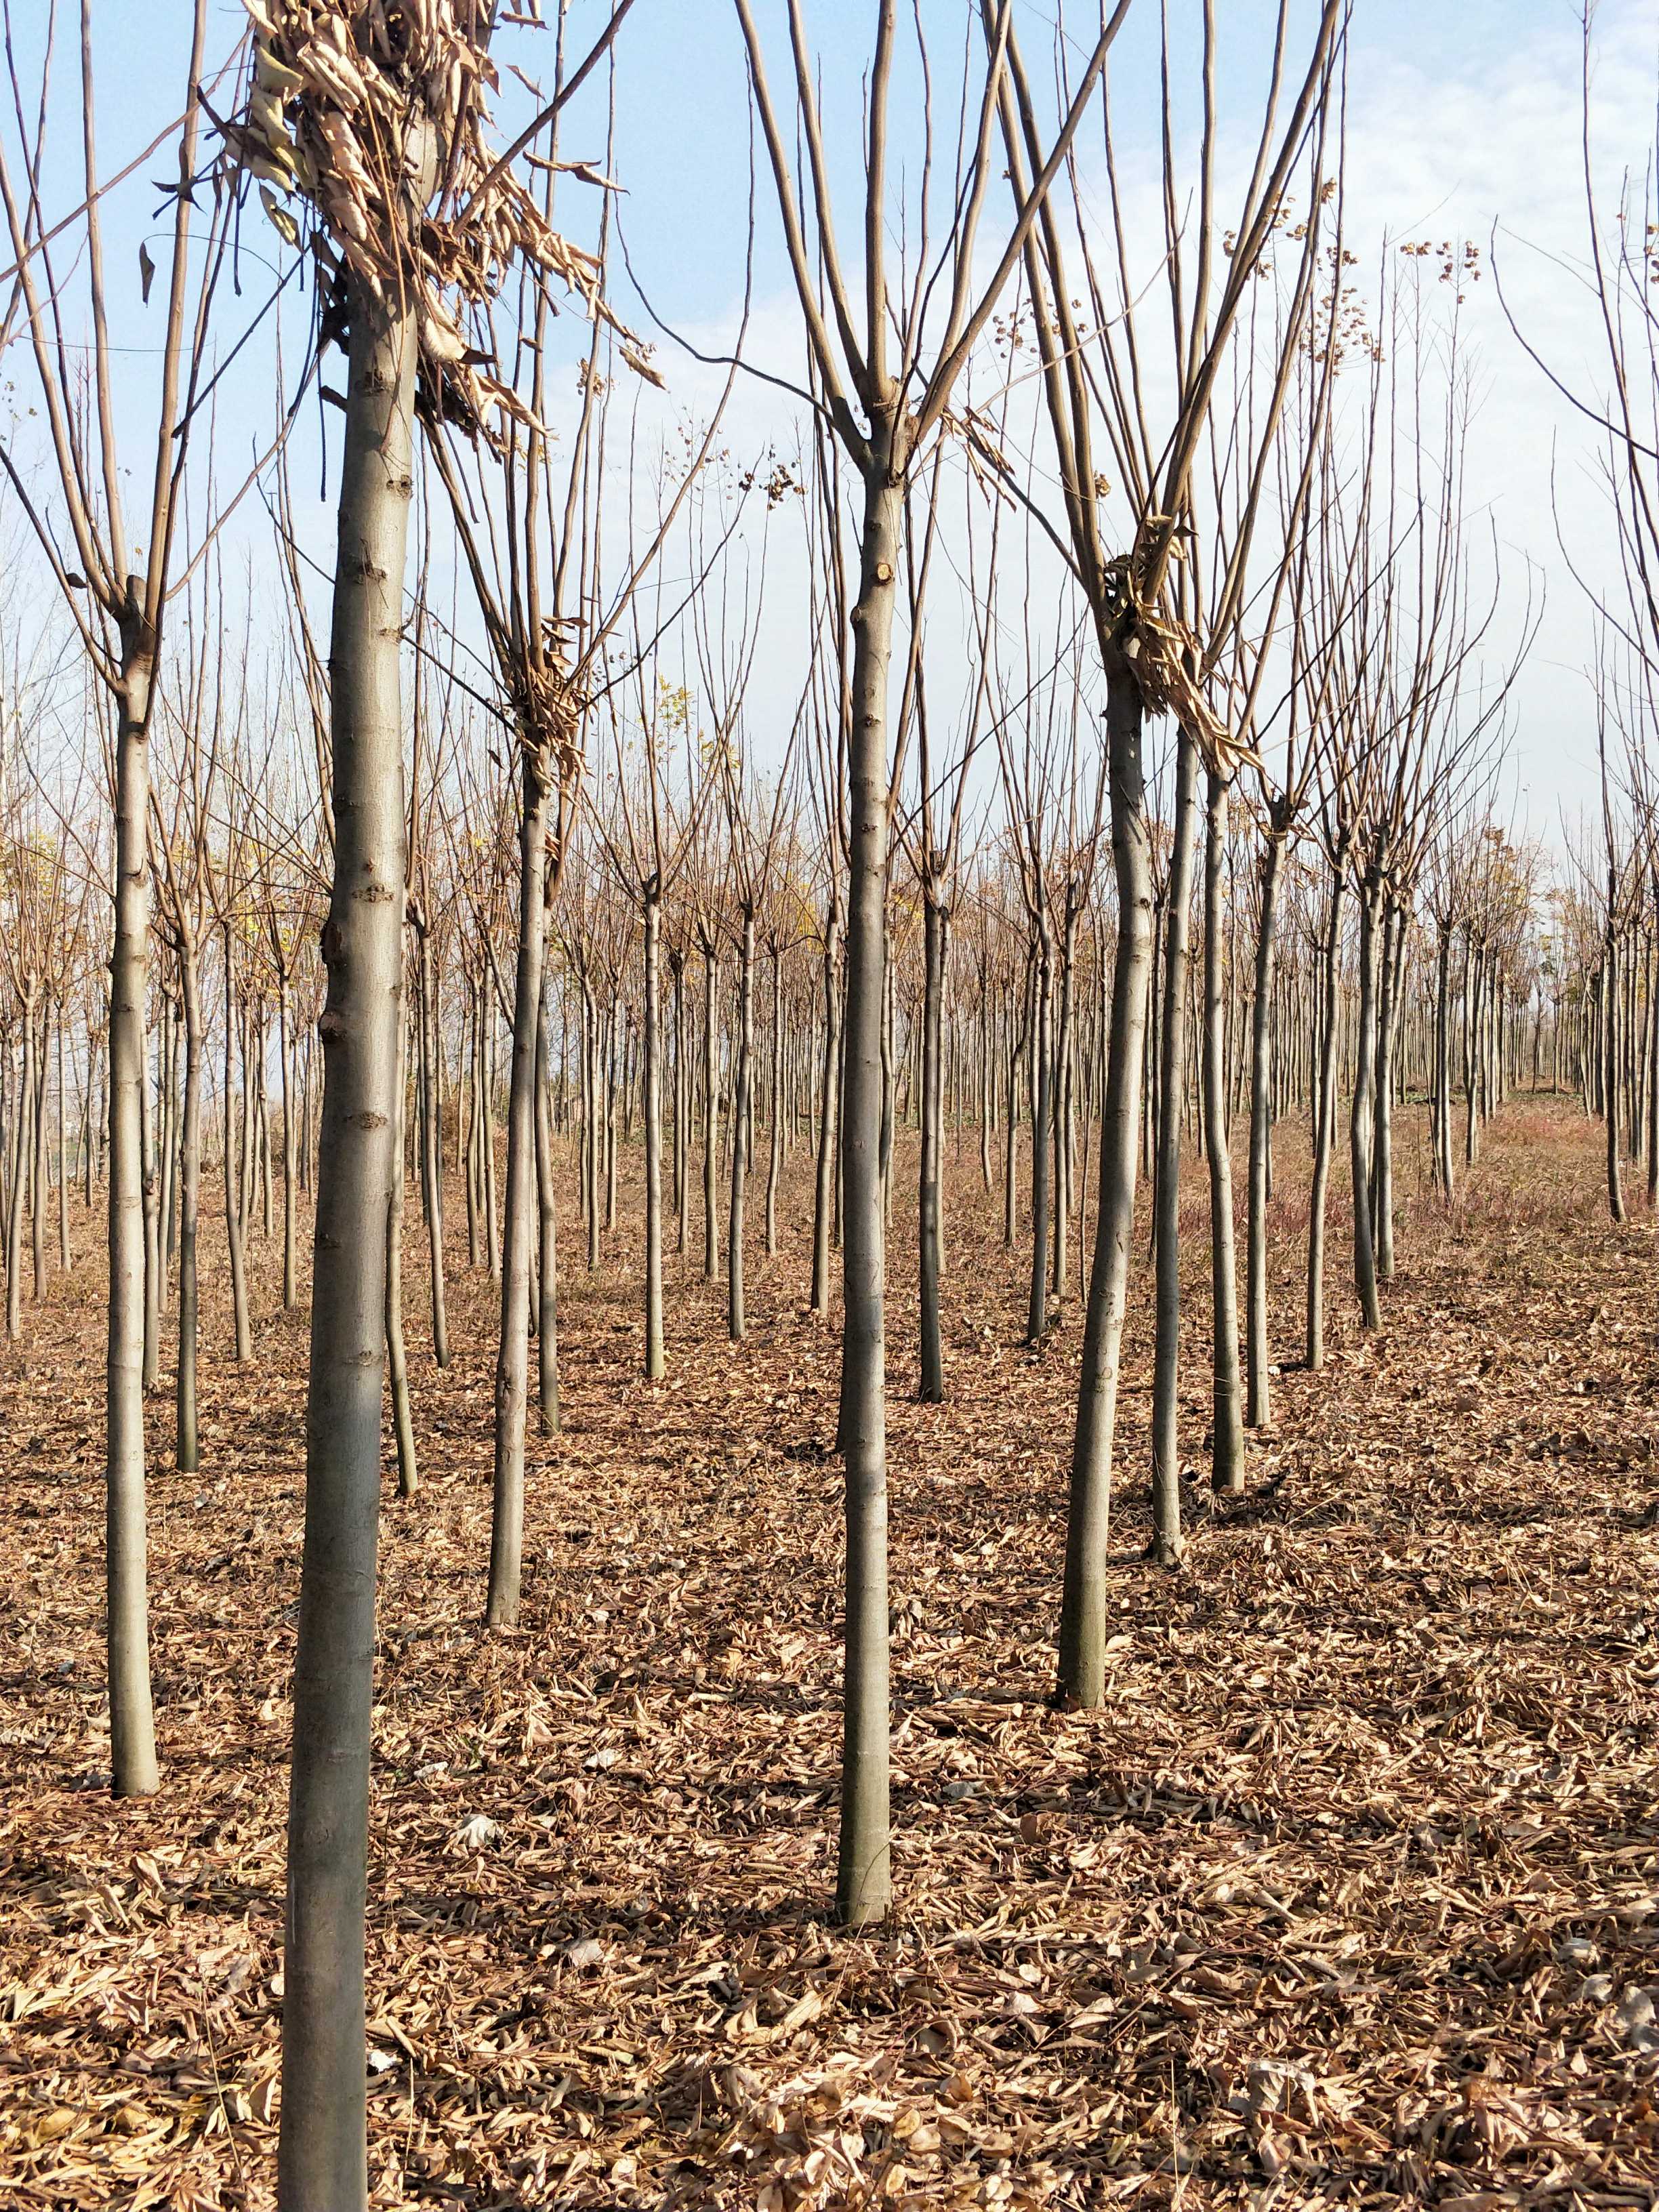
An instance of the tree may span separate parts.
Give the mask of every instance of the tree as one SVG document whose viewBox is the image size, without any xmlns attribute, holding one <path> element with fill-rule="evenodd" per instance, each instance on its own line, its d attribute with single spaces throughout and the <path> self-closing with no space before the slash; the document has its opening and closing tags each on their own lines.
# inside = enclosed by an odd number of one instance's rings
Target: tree
<svg viewBox="0 0 1659 2212">
<path fill-rule="evenodd" d="M 1046 416 L 1058 465 L 1063 514 L 1044 527 L 1087 602 L 1105 679 L 1108 783 L 1117 915 L 1098 1181 L 1098 1210 L 1072 1465 L 1057 1693 L 1067 1704 L 1097 1705 L 1104 1692 L 1105 1583 L 1111 1468 L 1137 1174 L 1147 997 L 1152 951 L 1150 839 L 1141 745 L 1145 715 L 1168 711 L 1198 739 L 1208 768 L 1229 774 L 1249 746 L 1212 708 L 1204 678 L 1207 644 L 1176 577 L 1192 532 L 1194 472 L 1218 379 L 1299 164 L 1310 164 L 1316 202 L 1319 147 L 1346 12 L 1340 0 L 1322 0 L 1304 73 L 1281 118 L 1289 51 L 1285 7 L 1255 153 L 1237 218 L 1224 239 L 1217 235 L 1214 178 L 1218 26 L 1213 0 L 1200 0 L 1202 122 L 1195 231 L 1186 232 L 1171 89 L 1174 70 L 1169 17 L 1163 19 L 1162 196 L 1164 230 L 1158 249 L 1172 335 L 1162 387 L 1149 385 L 1142 281 L 1131 262 L 1108 100 L 1102 118 L 1117 267 L 1103 276 L 1073 185 L 1082 292 L 1072 282 L 1057 205 L 1049 201 L 1023 240 L 1025 282 Z M 1044 168 L 1043 136 L 1029 76 L 1012 36 L 998 116 L 1015 189 Z M 1110 554 L 1104 503 L 1113 487 L 1094 457 L 1101 437 L 1112 453 L 1127 507 L 1121 551 Z M 1023 479 L 998 445 L 980 436 L 975 450 L 1015 496 L 1027 497 Z M 981 1 L 987 42 L 997 33 L 989 0 Z M 1153 391 L 1170 392 L 1153 428 Z"/>
<path fill-rule="evenodd" d="M 958 377 L 1016 267 L 1051 183 L 1066 161 L 1129 2 L 1121 0 L 1100 33 L 1047 161 L 1018 189 L 1011 233 L 987 282 L 975 281 L 980 227 L 994 169 L 992 143 L 1007 57 L 1013 0 L 999 0 L 981 84 L 964 87 L 964 116 L 975 115 L 952 192 L 938 289 L 926 246 L 896 297 L 888 274 L 890 104 L 898 34 L 896 0 L 878 0 L 864 145 L 862 316 L 856 315 L 836 243 L 814 64 L 799 0 L 788 8 L 795 112 L 805 152 L 811 244 L 750 0 L 735 0 L 821 409 L 860 481 L 859 593 L 847 617 L 853 642 L 848 698 L 850 821 L 841 1146 L 844 1218 L 842 1387 L 840 1436 L 846 1472 L 847 1554 L 845 1717 L 837 1912 L 852 1927 L 884 1919 L 890 1899 L 884 1316 L 884 1212 L 880 1158 L 890 775 L 888 752 L 888 687 L 906 485 L 924 443 L 939 427 Z M 941 292 L 946 303 L 924 368 L 929 308 Z"/>
<path fill-rule="evenodd" d="M 505 282 L 502 238 L 565 275 L 581 271 L 509 167 L 485 147 L 489 11 L 471 0 L 438 0 L 416 23 L 359 0 L 273 0 L 259 18 L 251 106 L 231 141 L 246 169 L 301 194 L 313 253 L 330 279 L 325 331 L 346 343 L 348 372 L 329 664 L 334 879 L 322 943 L 327 976 L 307 1410 L 307 1486 L 290 1803 L 279 2198 L 287 2212 L 337 2212 L 366 2203 L 363 1926 L 388 1223 L 401 1091 L 405 869 L 400 650 L 418 374 L 431 405 L 480 412 L 487 403 L 443 295 L 447 283 L 481 303 Z M 272 200 L 272 221 L 292 240 L 296 216 Z M 367 70 L 378 89 L 372 102 L 353 87 Z"/>
<path fill-rule="evenodd" d="M 88 410 L 65 380 L 68 279 L 60 280 L 40 193 L 46 116 L 45 83 L 34 138 L 24 137 L 21 176 L 0 147 L 0 183 L 32 364 L 48 428 L 56 515 L 38 503 L 9 445 L 0 444 L 0 466 L 29 520 L 94 673 L 114 708 L 113 932 L 108 1029 L 109 1281 L 106 1400 L 107 1629 L 113 1793 L 145 1796 L 159 1787 L 149 1653 L 144 1414 L 146 1325 L 159 1297 L 158 1270 L 147 1248 L 145 1024 L 150 898 L 148 742 L 160 668 L 176 519 L 204 359 L 210 310 L 227 243 L 228 201 L 215 186 L 204 236 L 194 237 L 207 0 L 192 8 L 185 103 L 177 144 L 161 371 L 156 396 L 146 543 L 132 544 L 121 488 L 124 470 L 113 393 L 118 369 L 105 273 L 96 143 L 91 0 L 81 0 L 79 89 L 83 156 L 84 283 L 91 331 Z M 0 14 L 13 51 L 10 0 Z"/>
</svg>

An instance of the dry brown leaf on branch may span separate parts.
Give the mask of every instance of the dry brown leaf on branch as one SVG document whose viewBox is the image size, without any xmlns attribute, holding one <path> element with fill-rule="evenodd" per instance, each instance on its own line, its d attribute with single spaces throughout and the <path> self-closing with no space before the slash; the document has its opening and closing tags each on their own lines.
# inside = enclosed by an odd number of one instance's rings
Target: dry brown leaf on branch
<svg viewBox="0 0 1659 2212">
<path fill-rule="evenodd" d="M 489 354 L 467 337 L 467 317 L 497 296 L 516 256 L 525 255 L 578 299 L 586 315 L 617 331 L 628 366 L 647 380 L 661 385 L 640 343 L 608 307 L 599 259 L 554 229 L 514 167 L 500 164 L 489 145 L 488 92 L 498 81 L 486 48 L 494 12 L 479 0 L 423 0 L 418 8 L 388 9 L 382 0 L 243 0 L 254 28 L 254 65 L 246 113 L 221 126 L 230 164 L 258 179 L 268 216 L 289 246 L 301 242 L 296 210 L 309 208 L 314 223 L 372 295 L 411 292 L 419 301 L 422 364 L 439 391 L 442 412 L 486 436 L 497 412 L 539 428 L 510 386 L 483 374 Z M 542 162 L 604 191 L 617 187 L 591 161 Z M 422 173 L 436 176 L 424 204 L 411 210 L 411 196 Z"/>
</svg>

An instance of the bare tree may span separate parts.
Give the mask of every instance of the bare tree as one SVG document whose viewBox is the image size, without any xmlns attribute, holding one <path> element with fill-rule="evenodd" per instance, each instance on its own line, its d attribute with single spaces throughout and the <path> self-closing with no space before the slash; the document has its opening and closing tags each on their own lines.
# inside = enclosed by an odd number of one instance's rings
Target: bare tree
<svg viewBox="0 0 1659 2212">
<path fill-rule="evenodd" d="M 145 1008 L 150 897 L 148 740 L 160 664 L 176 516 L 205 348 L 209 311 L 225 246 L 227 203 L 214 187 L 204 238 L 195 238 L 207 0 L 193 6 L 183 122 L 178 136 L 161 373 L 155 400 L 145 543 L 133 544 L 120 485 L 125 472 L 114 396 L 119 369 L 106 277 L 97 157 L 91 0 L 81 0 L 79 88 L 85 198 L 78 216 L 85 251 L 71 264 L 83 278 L 91 336 L 88 390 L 67 381 L 70 272 L 55 260 L 40 191 L 46 119 L 44 79 L 37 124 L 16 159 L 0 145 L 0 183 L 32 363 L 49 434 L 54 509 L 38 504 L 9 445 L 0 444 L 0 465 L 29 519 L 94 672 L 114 708 L 114 921 L 109 1014 L 109 1317 L 106 1376 L 107 1573 L 112 1789 L 117 1795 L 146 1795 L 158 1787 L 148 1639 L 143 1398 L 147 1322 L 159 1302 L 158 1267 L 147 1258 Z M 9 53 L 14 50 L 10 0 L 1 13 Z"/>
<path fill-rule="evenodd" d="M 964 85 L 964 123 L 945 238 L 935 258 L 926 186 L 919 211 L 919 246 L 896 289 L 890 278 L 890 100 L 899 36 L 897 0 L 877 0 L 864 143 L 861 313 L 842 267 L 832 211 L 817 75 L 799 0 L 789 0 L 794 109 L 805 155 L 805 180 L 797 182 L 750 0 L 735 0 L 821 408 L 860 480 L 859 590 L 848 617 L 853 640 L 848 702 L 849 867 L 841 1141 L 844 1219 L 842 1435 L 848 1498 L 845 1721 L 837 1911 L 850 1926 L 883 1920 L 890 1901 L 884 1322 L 884 1202 L 881 1162 L 887 878 L 892 782 L 888 752 L 888 688 L 906 487 L 919 452 L 940 425 L 959 375 L 1019 260 L 1049 185 L 1066 159 L 1129 2 L 1120 0 L 1092 48 L 1048 157 L 1016 190 L 1012 226 L 988 280 L 975 281 L 981 224 L 996 169 L 992 142 L 1007 59 L 1013 0 L 996 0 L 983 80 Z M 934 329 L 928 313 L 941 295 L 946 303 Z"/>
<path fill-rule="evenodd" d="M 1169 712 L 1197 738 L 1208 768 L 1230 775 L 1249 744 L 1211 705 L 1199 611 L 1176 577 L 1194 526 L 1194 479 L 1210 408 L 1239 319 L 1301 164 L 1309 167 L 1312 205 L 1323 188 L 1317 160 L 1346 10 L 1343 0 L 1321 4 L 1299 82 L 1291 71 L 1288 0 L 1281 0 L 1271 76 L 1253 160 L 1234 223 L 1223 238 L 1215 215 L 1218 22 L 1212 0 L 1197 6 L 1202 115 L 1196 207 L 1189 222 L 1171 94 L 1176 71 L 1170 22 L 1163 19 L 1162 236 L 1158 242 L 1170 348 L 1157 386 L 1147 366 L 1153 332 L 1131 250 L 1109 100 L 1101 100 L 1111 252 L 1097 252 L 1074 179 L 1072 196 L 1081 280 L 1073 281 L 1058 200 L 1050 198 L 1024 242 L 1026 286 L 1046 413 L 1059 466 L 1063 514 L 1047 530 L 1088 603 L 1106 683 L 1106 744 L 1117 919 L 1101 1138 L 1097 1219 L 1072 1469 L 1060 1640 L 1060 1695 L 1068 1702 L 1093 1706 L 1103 1696 L 1111 1463 L 1137 1176 L 1146 1007 L 1152 952 L 1150 841 L 1141 745 L 1146 714 Z M 1030 76 L 1013 40 L 998 112 L 1015 190 L 1044 166 L 1043 132 Z M 1113 457 L 1127 509 L 1121 552 L 1109 552 L 1108 478 L 1095 459 L 1102 438 Z M 994 441 L 979 434 L 975 448 L 1014 495 L 1025 497 L 1024 480 Z M 996 36 L 997 17 L 981 0 L 987 41 Z"/>
</svg>

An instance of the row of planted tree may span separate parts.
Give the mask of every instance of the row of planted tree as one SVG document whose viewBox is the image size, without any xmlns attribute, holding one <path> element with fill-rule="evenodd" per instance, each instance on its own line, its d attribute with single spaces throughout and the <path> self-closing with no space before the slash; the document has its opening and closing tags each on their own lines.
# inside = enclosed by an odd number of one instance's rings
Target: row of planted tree
<svg viewBox="0 0 1659 2212">
<path fill-rule="evenodd" d="M 404 1207 L 419 1207 L 432 1357 L 448 1364 L 445 1202 L 465 1206 L 466 1264 L 498 1281 L 515 1249 L 526 1273 L 522 1312 L 508 1285 L 503 1327 L 537 1344 L 538 1420 L 558 1427 L 556 1161 L 574 1163 L 585 1268 L 642 1245 L 644 1375 L 665 1373 L 665 1255 L 724 1282 L 730 1338 L 745 1336 L 747 1255 L 780 1252 L 780 1189 L 792 1154 L 809 1160 L 814 1203 L 799 1285 L 814 1316 L 831 1316 L 832 1255 L 842 1243 L 843 879 L 832 829 L 787 784 L 757 795 L 728 757 L 677 799 L 685 830 L 666 896 L 641 900 L 623 861 L 647 796 L 614 776 L 586 795 L 556 872 L 542 992 L 521 1037 L 509 988 L 519 855 L 505 824 L 458 836 L 476 794 L 465 775 L 434 792 L 452 811 L 414 845 L 405 936 L 399 1159 L 386 1242 L 392 1426 L 404 1494 L 417 1482 L 403 1324 Z M 1351 1178 L 1368 1194 L 1352 1236 L 1352 1283 L 1370 1327 L 1395 1262 L 1395 1106 L 1426 1102 L 1425 1175 L 1448 1196 L 1510 1083 L 1575 1088 L 1601 1113 L 1611 1069 L 1631 1146 L 1652 1119 L 1652 947 L 1618 971 L 1616 1045 L 1606 1038 L 1606 934 L 1556 893 L 1556 935 L 1540 927 L 1539 860 L 1483 815 L 1439 830 L 1411 877 L 1369 875 L 1334 781 L 1306 837 L 1287 853 L 1266 808 L 1206 809 L 1200 879 L 1178 744 L 1152 827 L 1154 935 L 1138 1121 L 1158 1273 L 1157 1556 L 1182 1555 L 1175 1363 L 1180 1322 L 1178 1181 L 1183 1143 L 1200 1152 L 1210 1174 L 1217 1486 L 1243 1486 L 1244 1431 L 1272 1422 L 1269 1226 L 1280 1123 L 1305 1126 L 1310 1164 L 1303 1358 L 1322 1365 L 1327 1224 L 1338 1124 L 1346 1118 Z M 918 1395 L 943 1398 L 946 1152 L 970 1148 L 1008 1249 L 1027 1248 L 1026 1341 L 1040 1341 L 1085 1281 L 1093 1244 L 1090 1170 L 1104 1095 L 1115 918 L 1098 869 L 1099 809 L 1078 806 L 1081 759 L 1028 752 L 987 804 L 988 844 L 947 876 L 902 875 L 888 902 L 878 1164 L 884 1224 L 891 1231 L 900 1131 L 915 1130 L 918 1186 L 901 1204 L 916 1228 Z M 234 1358 L 253 1358 L 247 1240 L 280 1240 L 283 1306 L 301 1300 L 301 1194 L 313 1186 L 319 1109 L 314 904 L 284 860 L 319 837 L 314 818 L 239 836 L 211 805 L 218 756 L 179 778 L 201 802 L 187 835 L 159 823 L 143 1137 L 145 1388 L 160 1385 L 167 1313 L 175 1316 L 176 1465 L 196 1470 L 202 1182 L 210 1162 L 220 1191 Z M 9 1332 L 20 1332 L 25 1275 L 44 1293 L 52 1242 L 67 1267 L 70 1185 L 93 1206 L 106 1175 L 102 1100 L 109 1087 L 88 885 L 20 824 L 11 849 L 0 1088 Z M 508 1069 L 523 1056 L 535 1072 L 531 1171 L 512 1176 Z M 510 1621 L 521 1488 L 509 1488 L 489 1607 Z M 501 1455 L 509 1468 L 526 1409 L 509 1395 L 496 1406 Z M 637 1154 L 643 1217 L 619 1216 L 619 1163 Z M 1232 1181 L 1235 1152 L 1243 1167 L 1245 1250 L 1240 1301 Z M 526 1389 L 515 1338 L 502 1340 L 501 1372 Z M 675 801 L 660 784 L 649 804 L 665 819 Z"/>
<path fill-rule="evenodd" d="M 747 1328 L 745 1260 L 781 1243 L 778 1193 L 792 1152 L 811 1159 L 810 1247 L 785 1263 L 828 1327 L 839 1323 L 846 1474 L 845 1697 L 837 1912 L 853 1928 L 889 1905 L 886 1252 L 890 1223 L 914 1219 L 919 1285 L 917 1387 L 943 1395 L 954 1136 L 1030 1261 L 1026 1334 L 1082 1322 L 1060 1595 L 1058 1695 L 1098 1705 L 1105 1689 L 1107 1525 L 1138 1192 L 1149 1181 L 1156 1312 L 1152 1488 L 1156 1556 L 1182 1554 L 1176 1389 L 1182 1140 L 1210 1184 L 1216 1480 L 1244 1481 L 1243 1433 L 1270 1420 L 1274 1357 L 1287 1350 L 1269 1251 L 1285 1131 L 1310 1137 L 1304 1351 L 1322 1358 L 1326 1237 L 1346 1177 L 1364 1327 L 1395 1264 L 1395 1107 L 1428 1100 L 1427 1173 L 1445 1200 L 1516 1081 L 1578 1085 L 1607 1112 L 1615 1212 L 1621 1143 L 1659 1147 L 1654 879 L 1635 768 L 1610 780 L 1604 871 L 1584 866 L 1545 920 L 1538 854 L 1510 834 L 1503 746 L 1536 617 L 1462 500 L 1474 367 L 1468 307 L 1482 256 L 1462 243 L 1356 239 L 1345 180 L 1346 0 L 1283 8 L 1264 52 L 1194 7 L 1102 10 L 1029 70 L 1014 0 L 987 0 L 951 54 L 931 49 L 926 13 L 875 8 L 867 71 L 840 82 L 799 9 L 769 30 L 749 0 L 733 1 L 755 156 L 741 308 L 714 343 L 678 348 L 702 380 L 678 418 L 650 349 L 623 323 L 616 162 L 628 0 L 578 58 L 564 14 L 550 29 L 478 0 L 246 0 L 250 25 L 219 67 L 196 0 L 161 263 L 138 260 L 163 324 L 152 391 L 114 339 L 94 125 L 92 0 L 82 0 L 82 199 L 64 216 L 45 196 L 58 93 L 19 94 L 0 164 L 12 255 L 1 343 L 39 407 L 0 440 L 9 489 L 51 607 L 21 602 L 6 634 L 1 1163 L 9 1322 L 67 1264 L 71 1182 L 108 1215 L 108 1620 L 112 1783 L 118 1796 L 158 1786 L 149 1664 L 145 1405 L 176 1340 L 179 1463 L 199 1455 L 195 1408 L 206 1170 L 221 1194 L 235 1357 L 253 1358 L 249 1240 L 281 1237 L 283 1300 L 310 1305 L 306 1536 L 295 1681 L 280 2189 L 285 2206 L 364 2202 L 363 1924 L 377 1527 L 388 1369 L 405 1492 L 415 1488 L 404 1220 L 425 1226 L 432 1357 L 447 1358 L 446 1207 L 462 1204 L 468 1261 L 499 1282 L 495 1475 L 486 1620 L 515 1623 L 528 1429 L 557 1420 L 559 1289 L 584 1262 L 643 1246 L 643 1369 L 664 1372 L 669 1255 L 724 1276 L 729 1332 Z M 805 366 L 757 352 L 755 207 L 776 214 L 778 268 Z M 277 394 L 251 471 L 227 465 L 221 414 L 250 365 Z M 331 559 L 314 544 L 293 459 L 314 396 L 335 536 Z M 1627 380 L 1611 483 L 1638 544 L 1650 501 Z M 854 147 L 856 259 L 843 258 L 825 101 Z M 550 90 L 499 72 L 497 37 L 543 40 Z M 575 1158 L 585 1250 L 559 1219 L 557 1167 Z M 733 391 L 783 408 L 740 454 Z M 1154 118 L 1145 176 L 1120 152 L 1114 118 Z M 604 136 L 608 161 L 567 161 L 570 118 Z M 136 419 L 149 499 L 135 530 L 127 493 Z M 1599 279 L 1647 273 L 1638 226 Z M 227 550 L 262 504 L 245 582 Z M 532 104 L 503 150 L 489 106 Z M 256 189 L 278 243 L 246 250 Z M 1235 1252 L 1234 1152 L 1244 1187 L 1243 1267 Z M 313 1224 L 308 1269 L 299 1249 L 301 1190 Z"/>
</svg>

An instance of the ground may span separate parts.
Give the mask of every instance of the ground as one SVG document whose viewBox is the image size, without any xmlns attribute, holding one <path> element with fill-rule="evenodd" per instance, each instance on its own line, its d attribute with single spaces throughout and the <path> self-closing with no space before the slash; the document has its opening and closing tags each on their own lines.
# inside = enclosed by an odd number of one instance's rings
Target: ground
<svg viewBox="0 0 1659 2212">
<path fill-rule="evenodd" d="M 1279 1377 L 1276 1429 L 1253 1447 L 1249 1492 L 1200 1518 L 1182 1571 L 1144 1565 L 1149 1297 L 1137 1286 L 1117 1475 L 1110 1688 L 1098 1714 L 1049 1708 L 1079 1315 L 1072 1306 L 1042 1350 L 1021 1347 L 1022 1260 L 1004 1251 L 970 1133 L 950 1159 L 946 1406 L 914 1403 L 910 1155 L 899 1156 L 891 1327 L 896 1920 L 885 1934 L 849 1941 L 830 1928 L 836 1754 L 838 1515 L 834 1341 L 805 1314 L 805 1164 L 792 1162 L 778 1259 L 751 1263 L 751 1340 L 726 1344 L 721 1297 L 671 1262 L 669 1383 L 642 1383 L 633 1186 L 597 1275 L 566 1229 L 564 1436 L 532 1451 L 523 1629 L 484 1637 L 492 1371 L 489 1284 L 455 1268 L 449 1371 L 431 1364 L 417 1207 L 407 1273 L 422 1489 L 385 1511 L 370 1911 L 371 2174 L 378 2203 L 511 2207 L 1433 2203 L 1650 2205 L 1659 2185 L 1659 1805 L 1655 1805 L 1659 1395 L 1650 1226 L 1611 1227 L 1599 1194 L 1599 1135 L 1568 1101 L 1514 1100 L 1449 1214 L 1424 1189 L 1420 1115 L 1401 1127 L 1400 1255 L 1380 1339 L 1357 1332 L 1334 1208 L 1328 1366 Z M 287 1733 L 300 1540 L 305 1322 L 280 1314 L 275 1250 L 255 1242 L 256 1358 L 233 1364 L 216 1249 L 204 1348 L 202 1475 L 169 1472 L 171 1401 L 154 1401 L 151 1571 L 161 1794 L 112 1803 L 101 1682 L 99 1229 L 94 1221 L 1 1369 L 0 2201 L 18 2205 L 264 2207 L 272 2203 Z M 1297 1349 L 1306 1179 L 1287 1129 L 1274 1207 L 1275 1349 Z M 1200 1474 L 1208 1314 L 1192 1250 L 1187 1443 Z"/>
</svg>

